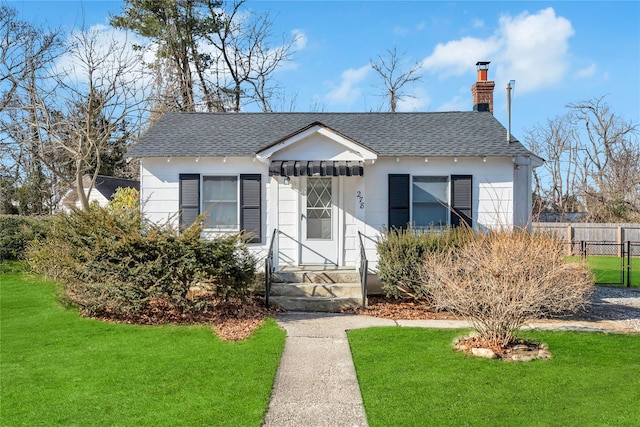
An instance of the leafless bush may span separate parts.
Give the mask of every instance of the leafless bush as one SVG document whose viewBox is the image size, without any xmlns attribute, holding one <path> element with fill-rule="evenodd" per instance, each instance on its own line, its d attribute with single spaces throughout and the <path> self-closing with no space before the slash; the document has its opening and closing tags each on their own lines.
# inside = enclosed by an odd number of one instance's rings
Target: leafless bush
<svg viewBox="0 0 640 427">
<path fill-rule="evenodd" d="M 507 346 L 514 338 L 514 332 L 528 321 L 558 313 L 575 312 L 586 306 L 593 288 L 593 277 L 586 265 L 563 262 L 562 245 L 550 236 L 522 232 L 498 231 L 480 235 L 465 242 L 461 247 L 438 254 L 427 254 L 421 270 L 421 278 L 431 293 L 437 308 L 455 311 L 469 321 L 483 339 L 494 345 Z"/>
</svg>

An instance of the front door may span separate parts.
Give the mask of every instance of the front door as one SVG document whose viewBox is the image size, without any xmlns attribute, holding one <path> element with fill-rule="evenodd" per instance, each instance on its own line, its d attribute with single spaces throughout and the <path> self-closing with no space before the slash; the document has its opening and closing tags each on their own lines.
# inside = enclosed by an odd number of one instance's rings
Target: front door
<svg viewBox="0 0 640 427">
<path fill-rule="evenodd" d="M 338 233 L 336 209 L 337 191 L 336 179 L 331 177 L 307 177 L 302 179 L 301 204 L 301 228 L 300 233 L 301 239 L 300 263 L 312 265 L 337 265 L 338 257 Z"/>
</svg>

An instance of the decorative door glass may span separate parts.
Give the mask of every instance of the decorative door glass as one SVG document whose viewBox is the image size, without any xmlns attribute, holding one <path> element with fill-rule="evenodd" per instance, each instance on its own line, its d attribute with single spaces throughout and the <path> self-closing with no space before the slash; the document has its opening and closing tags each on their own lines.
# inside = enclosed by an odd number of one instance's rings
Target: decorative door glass
<svg viewBox="0 0 640 427">
<path fill-rule="evenodd" d="M 332 240 L 332 187 L 331 185 L 332 179 L 324 177 L 320 178 L 309 177 L 307 180 L 307 205 L 306 209 L 307 223 L 306 231 L 307 235 L 307 239 L 313 239 Z"/>
</svg>

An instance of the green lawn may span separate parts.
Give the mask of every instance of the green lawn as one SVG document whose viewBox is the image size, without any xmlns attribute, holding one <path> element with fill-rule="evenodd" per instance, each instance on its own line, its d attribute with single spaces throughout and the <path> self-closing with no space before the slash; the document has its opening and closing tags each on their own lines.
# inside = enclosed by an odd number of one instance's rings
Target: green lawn
<svg viewBox="0 0 640 427">
<path fill-rule="evenodd" d="M 348 335 L 370 426 L 640 426 L 640 336 L 635 335 L 570 332 L 526 332 L 526 337 L 541 340 L 549 344 L 554 357 L 550 360 L 516 363 L 474 358 L 452 351 L 452 341 L 465 331 L 403 328 L 374 328 L 350 331 Z"/>
<path fill-rule="evenodd" d="M 221 342 L 208 327 L 165 326 L 157 327 L 111 324 L 79 317 L 74 310 L 61 307 L 56 301 L 57 288 L 54 284 L 31 278 L 25 278 L 19 273 L 0 274 L 0 388 L 0 426 L 68 425 L 125 426 L 259 426 L 266 412 L 285 337 L 274 321 L 270 321 L 248 340 L 238 343 Z"/>
<path fill-rule="evenodd" d="M 621 283 L 621 274 L 622 262 L 620 257 L 608 256 L 587 256 L 587 264 L 595 274 L 596 283 L 609 284 Z M 640 286 L 640 257 L 631 257 L 631 286 Z M 564 258 L 570 262 L 580 262 L 581 258 L 577 256 L 573 256 Z M 626 286 L 626 271 L 625 274 L 625 281 L 623 285 Z"/>
</svg>

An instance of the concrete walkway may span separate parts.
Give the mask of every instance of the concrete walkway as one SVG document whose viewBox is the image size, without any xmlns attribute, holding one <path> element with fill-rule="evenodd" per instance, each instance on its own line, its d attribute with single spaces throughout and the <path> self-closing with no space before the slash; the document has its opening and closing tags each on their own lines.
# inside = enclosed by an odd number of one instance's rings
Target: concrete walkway
<svg viewBox="0 0 640 427">
<path fill-rule="evenodd" d="M 312 427 L 367 426 L 366 417 L 346 334 L 347 330 L 378 326 L 424 327 L 439 328 L 466 328 L 470 325 L 464 321 L 450 320 L 405 320 L 397 321 L 358 315 L 323 313 L 310 313 L 290 312 L 277 315 L 276 320 L 287 332 L 285 347 L 276 376 L 274 387 L 264 426 L 271 427 Z M 544 329 L 604 330 L 601 326 L 590 325 L 586 322 L 556 322 L 548 323 L 532 324 L 528 327 Z"/>
<path fill-rule="evenodd" d="M 276 376 L 273 393 L 264 425 L 270 427 L 355 426 L 367 426 L 362 400 L 345 330 L 377 326 L 393 326 L 397 324 L 392 320 L 363 316 L 321 313 L 301 313 L 291 312 L 278 315 L 276 319 L 287 332 L 285 347 Z"/>
</svg>

